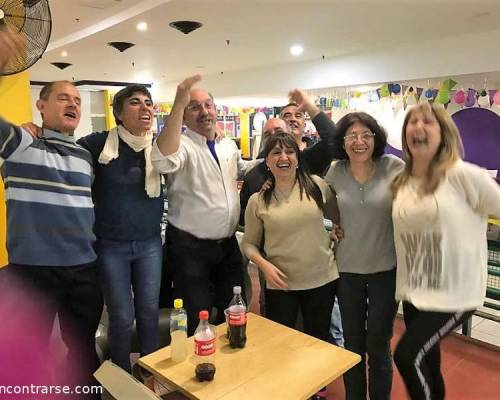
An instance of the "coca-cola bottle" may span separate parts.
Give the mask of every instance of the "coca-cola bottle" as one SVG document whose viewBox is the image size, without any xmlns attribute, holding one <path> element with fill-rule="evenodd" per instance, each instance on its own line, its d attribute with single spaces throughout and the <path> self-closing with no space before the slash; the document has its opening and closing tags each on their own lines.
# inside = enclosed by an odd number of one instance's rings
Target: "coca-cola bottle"
<svg viewBox="0 0 500 400">
<path fill-rule="evenodd" d="M 200 382 L 213 380 L 215 372 L 214 358 L 215 358 L 216 345 L 215 340 L 216 340 L 215 327 L 208 323 L 209 312 L 205 310 L 199 312 L 200 323 L 196 329 L 194 336 L 196 363 L 195 373 L 197 378 Z"/>
<path fill-rule="evenodd" d="M 228 309 L 229 338 L 229 343 L 232 348 L 243 348 L 246 343 L 246 314 L 247 310 L 246 305 L 241 295 L 241 287 L 236 285 L 233 289 L 233 298 L 229 304 Z"/>
</svg>

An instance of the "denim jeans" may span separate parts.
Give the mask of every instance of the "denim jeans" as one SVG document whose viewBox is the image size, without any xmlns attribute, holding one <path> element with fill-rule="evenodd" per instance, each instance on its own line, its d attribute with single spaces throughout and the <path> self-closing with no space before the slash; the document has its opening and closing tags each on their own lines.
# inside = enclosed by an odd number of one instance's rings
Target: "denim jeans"
<svg viewBox="0 0 500 400">
<path fill-rule="evenodd" d="M 128 372 L 131 372 L 130 356 L 134 326 L 134 316 L 136 321 L 138 339 L 141 356 L 146 355 L 158 349 L 158 333 L 159 310 L 158 303 L 161 278 L 162 246 L 160 235 L 141 241 L 117 241 L 103 238 L 98 241 L 98 252 L 104 297 L 109 317 L 108 338 L 111 357 L 113 362 Z"/>
<path fill-rule="evenodd" d="M 346 392 L 346 400 L 367 400 L 367 386 L 368 386 L 369 398 L 373 400 L 389 400 L 392 386 L 392 360 L 390 346 L 390 342 L 393 332 L 393 325 L 397 307 L 395 299 L 395 285 L 396 269 L 392 270 L 370 274 L 340 273 L 338 296 L 341 314 L 346 349 L 361 355 L 362 361 L 344 374 L 344 381 Z M 368 385 L 366 377 L 366 355 L 368 355 Z"/>
<path fill-rule="evenodd" d="M 332 310 L 331 317 L 329 332 L 329 342 L 339 347 L 344 347 L 344 339 L 341 318 L 340 310 L 338 300 L 336 296 L 334 305 Z"/>
</svg>

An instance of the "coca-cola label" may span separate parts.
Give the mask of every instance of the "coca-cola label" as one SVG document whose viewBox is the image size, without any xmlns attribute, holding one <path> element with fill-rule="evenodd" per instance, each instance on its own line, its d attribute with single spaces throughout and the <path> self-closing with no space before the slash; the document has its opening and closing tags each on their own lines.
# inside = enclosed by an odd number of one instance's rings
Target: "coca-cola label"
<svg viewBox="0 0 500 400">
<path fill-rule="evenodd" d="M 230 311 L 229 316 L 229 325 L 236 326 L 240 326 L 246 324 L 246 312 L 236 313 L 231 313 Z"/>
<path fill-rule="evenodd" d="M 214 338 L 204 341 L 199 340 L 195 340 L 195 354 L 201 356 L 206 356 L 211 355 L 215 353 L 216 346 L 215 345 L 215 338 Z"/>
</svg>

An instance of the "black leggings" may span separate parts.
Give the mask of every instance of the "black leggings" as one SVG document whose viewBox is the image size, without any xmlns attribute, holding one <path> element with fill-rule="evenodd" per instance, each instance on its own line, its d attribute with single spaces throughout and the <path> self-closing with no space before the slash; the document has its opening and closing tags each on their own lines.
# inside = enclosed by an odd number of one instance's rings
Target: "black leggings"
<svg viewBox="0 0 500 400">
<path fill-rule="evenodd" d="M 286 290 L 265 289 L 266 314 L 267 318 L 291 328 L 295 328 L 298 315 L 299 307 L 302 313 L 305 333 L 322 340 L 328 341 L 329 330 L 331 315 L 335 297 L 337 280 L 317 288 L 305 290 Z"/>
<path fill-rule="evenodd" d="M 419 310 L 410 303 L 403 302 L 404 318 L 406 327 L 406 331 L 397 346 L 394 355 L 394 361 L 403 378 L 407 389 L 412 400 L 440 400 L 445 398 L 445 386 L 440 367 L 441 361 L 439 343 L 446 335 L 466 320 L 473 314 L 473 310 L 451 313 L 424 311 Z"/>
</svg>

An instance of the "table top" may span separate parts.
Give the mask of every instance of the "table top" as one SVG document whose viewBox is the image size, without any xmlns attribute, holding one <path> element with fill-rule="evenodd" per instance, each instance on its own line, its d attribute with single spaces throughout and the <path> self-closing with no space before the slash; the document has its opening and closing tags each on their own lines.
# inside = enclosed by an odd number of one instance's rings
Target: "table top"
<svg viewBox="0 0 500 400">
<path fill-rule="evenodd" d="M 228 400 L 285 399 L 289 400 L 306 399 L 341 375 L 360 361 L 359 355 L 284 326 L 248 312 L 247 333 L 247 343 L 244 349 L 231 349 L 228 340 L 225 336 L 226 328 L 225 323 L 217 326 L 217 347 L 215 359 L 216 372 L 213 382 L 197 382 L 195 374 L 193 337 L 188 338 L 188 358 L 180 363 L 174 363 L 170 358 L 170 348 L 166 347 L 139 359 L 139 364 L 161 379 L 176 387 L 190 399 L 207 400 L 219 399 Z"/>
</svg>

